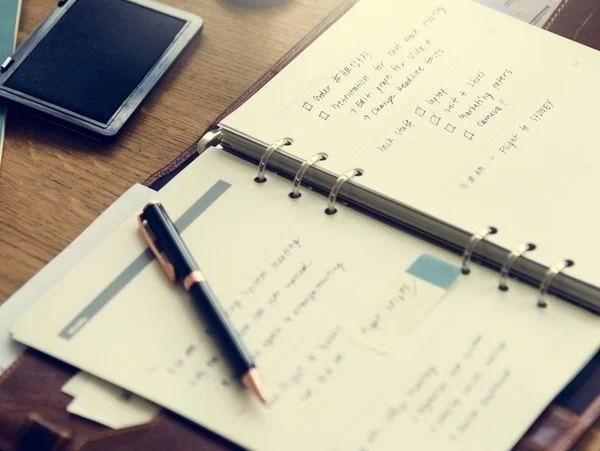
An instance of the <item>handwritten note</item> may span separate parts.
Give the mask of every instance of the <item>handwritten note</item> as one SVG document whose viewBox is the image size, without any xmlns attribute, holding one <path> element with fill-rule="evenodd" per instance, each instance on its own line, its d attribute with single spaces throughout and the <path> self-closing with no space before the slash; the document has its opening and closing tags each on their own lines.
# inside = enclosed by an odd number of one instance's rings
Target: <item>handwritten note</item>
<svg viewBox="0 0 600 451">
<path fill-rule="evenodd" d="M 394 110 L 393 106 L 399 102 L 408 89 L 418 82 L 429 68 L 440 61 L 444 55 L 441 39 L 434 43 L 427 33 L 429 28 L 447 14 L 445 7 L 437 7 L 424 17 L 420 24 L 404 33 L 398 33 L 397 39 L 389 43 L 388 48 L 378 52 L 368 47 L 356 51 L 352 57 L 346 59 L 330 73 L 327 83 L 307 90 L 300 106 L 313 117 L 326 121 L 355 115 L 365 121 L 380 119 Z"/>
<path fill-rule="evenodd" d="M 423 279 L 434 280 L 440 271 L 440 266 L 454 268 L 454 279 L 459 276 L 458 268 L 433 257 L 415 259 L 422 262 L 414 275 L 406 272 L 411 262 L 406 254 L 394 245 L 385 253 L 372 245 L 372 240 L 364 239 L 349 247 L 347 238 L 337 235 L 324 216 L 298 222 L 274 243 L 254 263 L 253 268 L 240 278 L 235 290 L 220 291 L 226 300 L 225 310 L 257 360 L 270 388 L 269 409 L 277 411 L 280 404 L 294 405 L 299 402 L 315 402 L 335 380 L 346 379 L 354 367 L 360 364 L 355 348 L 363 346 L 369 355 L 374 346 L 381 350 L 398 343 L 426 318 L 441 300 L 446 290 Z M 211 344 L 209 327 L 196 340 L 166 349 L 164 357 L 150 367 L 149 375 L 163 380 L 169 378 L 202 391 L 209 385 L 239 393 L 239 384 L 229 372 L 229 367 L 220 350 Z M 368 224 L 348 218 L 345 226 L 348 233 L 359 237 L 372 233 Z M 248 410 L 240 410 L 237 415 L 247 414 Z M 282 350 L 286 350 L 286 357 L 282 362 Z M 328 246 L 323 247 L 325 236 Z M 213 350 L 206 355 L 206 348 Z"/>
<path fill-rule="evenodd" d="M 356 297 L 372 300 L 368 302 L 357 303 L 354 308 L 355 312 L 344 323 L 344 328 L 357 342 L 367 345 L 377 352 L 385 354 L 394 351 L 405 337 L 409 336 L 412 332 L 436 307 L 444 298 L 445 293 L 459 277 L 460 271 L 458 267 L 426 254 L 420 256 L 408 267 L 403 271 L 397 267 L 384 264 L 374 267 L 365 277 L 377 277 L 381 283 L 374 289 L 369 285 L 358 286 L 353 292 Z"/>
<path fill-rule="evenodd" d="M 351 438 L 352 444 L 340 449 L 363 451 L 388 449 L 401 432 L 416 439 L 419 435 L 427 436 L 423 444 L 449 443 L 448 449 L 462 449 L 471 434 L 482 427 L 481 423 L 496 404 L 504 401 L 514 383 L 510 360 L 505 356 L 511 352 L 505 342 L 491 340 L 481 334 L 465 338 L 454 355 L 439 356 L 430 364 L 416 368 L 407 368 L 399 375 L 401 388 L 396 395 L 389 395 L 384 403 L 378 402 L 379 414 L 372 415 L 361 422 L 360 432 Z"/>
<path fill-rule="evenodd" d="M 577 262 L 570 274 L 597 285 L 600 281 L 594 269 L 597 256 L 585 242 L 572 237 L 570 221 L 556 219 L 555 211 L 577 206 L 577 221 L 592 235 L 597 218 L 582 192 L 600 190 L 600 181 L 592 182 L 597 152 L 593 145 L 595 124 L 600 97 L 593 74 L 600 72 L 600 56 L 594 51 L 471 2 L 422 1 L 408 7 L 392 0 L 363 0 L 264 88 L 220 124 L 226 130 L 268 143 L 285 136 L 295 139 L 291 152 L 304 159 L 320 151 L 329 153 L 328 160 L 319 164 L 337 174 L 357 166 L 365 170 L 360 182 L 370 188 L 473 233 L 491 223 L 501 232 L 492 239 L 510 250 L 522 242 L 535 242 L 538 250 L 529 257 L 549 267 L 565 257 Z"/>
</svg>

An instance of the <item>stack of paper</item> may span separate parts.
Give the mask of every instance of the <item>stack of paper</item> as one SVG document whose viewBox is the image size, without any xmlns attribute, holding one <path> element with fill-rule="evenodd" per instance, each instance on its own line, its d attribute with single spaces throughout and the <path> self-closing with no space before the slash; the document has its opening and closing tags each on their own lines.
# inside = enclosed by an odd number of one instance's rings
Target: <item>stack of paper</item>
<svg viewBox="0 0 600 451">
<path fill-rule="evenodd" d="M 114 429 L 121 429 L 136 426 L 150 422 L 159 411 L 160 407 L 116 386 L 84 372 L 79 372 L 63 386 L 62 392 L 73 397 L 73 401 L 67 406 L 67 411 Z"/>
</svg>

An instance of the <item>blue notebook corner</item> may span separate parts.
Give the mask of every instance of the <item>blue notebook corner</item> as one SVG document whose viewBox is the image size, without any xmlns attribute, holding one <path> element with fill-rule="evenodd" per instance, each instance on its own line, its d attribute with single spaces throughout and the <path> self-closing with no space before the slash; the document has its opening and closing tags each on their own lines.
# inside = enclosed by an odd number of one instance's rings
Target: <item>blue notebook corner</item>
<svg viewBox="0 0 600 451">
<path fill-rule="evenodd" d="M 0 64 L 13 53 L 15 47 L 21 6 L 21 0 L 0 0 Z M 6 113 L 4 105 L 0 103 L 0 159 L 2 154 L 4 137 L 4 126 Z"/>
</svg>

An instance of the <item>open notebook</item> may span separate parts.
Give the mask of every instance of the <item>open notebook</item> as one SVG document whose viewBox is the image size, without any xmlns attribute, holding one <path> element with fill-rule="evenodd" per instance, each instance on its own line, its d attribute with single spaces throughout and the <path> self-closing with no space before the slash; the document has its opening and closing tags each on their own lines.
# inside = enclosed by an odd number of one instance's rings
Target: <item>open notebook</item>
<svg viewBox="0 0 600 451">
<path fill-rule="evenodd" d="M 475 233 L 488 226 L 499 230 L 476 248 L 474 257 L 500 270 L 510 252 L 529 242 L 536 247 L 516 261 L 511 274 L 539 287 L 548 268 L 569 259 L 575 264 L 552 282 L 552 292 L 599 311 L 600 307 L 600 276 L 597 269 L 599 215 L 592 196 L 600 190 L 600 159 L 595 134 L 600 98 L 596 76 L 600 69 L 600 56 L 596 51 L 519 22 L 470 2 L 418 2 L 407 7 L 401 2 L 378 0 L 362 1 L 248 101 L 220 123 L 224 145 L 244 156 L 259 160 L 269 145 L 287 137 L 294 142 L 268 159 L 274 169 L 293 176 L 303 161 L 322 151 L 329 157 L 306 172 L 304 180 L 328 193 L 338 177 L 353 168 L 363 169 L 363 175 L 342 187 L 339 196 L 356 206 L 376 212 L 459 253 L 463 251 Z"/>
<path fill-rule="evenodd" d="M 552 265 L 570 258 L 576 263 L 554 279 L 549 290 L 592 309 L 598 306 L 597 276 L 593 275 L 594 211 L 587 206 L 586 190 L 594 187 L 594 74 L 600 66 L 600 57 L 593 51 L 506 18 L 471 2 L 423 1 L 406 8 L 392 0 L 363 0 L 282 72 L 203 140 L 201 144 L 220 142 L 225 149 L 210 147 L 158 194 L 255 357 L 271 396 L 266 408 L 253 400 L 233 379 L 181 289 L 168 284 L 140 235 L 133 217 L 14 324 L 14 338 L 164 406 L 250 449 L 386 450 L 399 445 L 410 449 L 503 450 L 511 447 L 558 392 L 596 352 L 600 343 L 600 318 L 587 310 L 551 297 L 547 309 L 536 308 L 537 290 Z M 461 255 L 482 227 L 498 228 L 473 248 L 473 258 L 497 269 L 511 262 L 510 272 L 536 287 L 509 281 L 509 291 L 498 290 L 498 271 L 473 264 L 470 275 L 461 275 Z M 268 171 L 264 184 L 253 163 L 263 158 L 269 148 L 268 166 L 283 176 L 303 175 L 302 196 L 289 196 L 293 183 Z M 327 192 L 340 187 L 334 214 L 325 214 Z M 510 251 L 527 242 L 537 247 L 520 257 Z M 358 167 L 363 174 L 348 181 L 339 175 Z M 410 230 L 410 234 L 372 217 L 381 217 Z M 311 156 L 326 152 L 327 160 Z"/>
</svg>

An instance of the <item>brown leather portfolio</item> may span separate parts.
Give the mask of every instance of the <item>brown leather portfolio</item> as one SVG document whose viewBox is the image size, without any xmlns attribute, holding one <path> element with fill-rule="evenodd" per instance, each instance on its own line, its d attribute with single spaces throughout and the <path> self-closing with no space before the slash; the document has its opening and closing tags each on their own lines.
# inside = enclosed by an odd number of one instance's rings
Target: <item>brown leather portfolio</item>
<svg viewBox="0 0 600 451">
<path fill-rule="evenodd" d="M 113 430 L 68 413 L 66 407 L 72 399 L 61 392 L 61 388 L 77 369 L 33 350 L 28 350 L 6 371 L 0 376 L 0 451 L 35 451 L 178 450 L 233 450 L 239 448 L 224 439 L 164 409 L 152 422 L 141 426 L 118 430 Z M 518 444 L 516 450 L 554 451 L 571 449 L 586 450 L 600 450 L 600 354 L 598 354 L 549 406 Z M 600 2 L 596 0 L 564 0 L 545 26 L 547 30 L 600 50 Z M 273 77 L 308 45 L 351 7 L 358 0 L 346 0 L 336 10 L 294 47 L 220 116 L 225 116 L 239 106 Z M 145 183 L 157 190 L 162 187 L 197 156 L 196 146 L 192 145 L 173 162 L 149 178 Z M 209 130 L 215 127 L 221 118 L 217 118 Z"/>
</svg>

